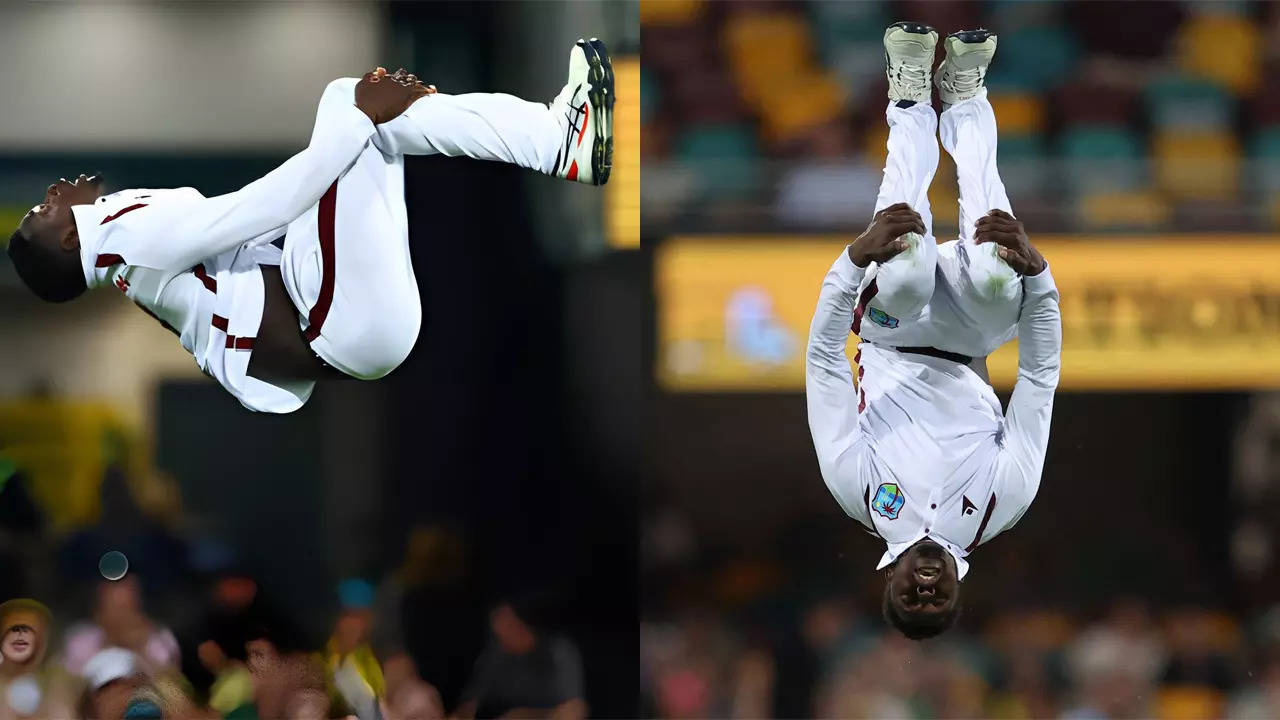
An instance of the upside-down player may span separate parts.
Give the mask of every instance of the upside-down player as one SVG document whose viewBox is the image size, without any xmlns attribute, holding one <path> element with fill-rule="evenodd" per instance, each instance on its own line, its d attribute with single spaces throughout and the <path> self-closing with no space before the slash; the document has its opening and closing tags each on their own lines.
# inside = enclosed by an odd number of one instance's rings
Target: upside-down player
<svg viewBox="0 0 1280 720">
<path fill-rule="evenodd" d="M 930 103 L 930 79 L 938 33 L 922 23 L 898 23 L 887 29 L 884 40 L 890 85 L 888 157 L 873 219 L 868 229 L 843 251 L 824 280 L 808 344 L 806 385 L 809 421 L 823 479 L 844 511 L 882 538 L 887 546 L 877 569 L 887 569 L 882 613 L 906 637 L 923 640 L 951 627 L 959 607 L 959 582 L 968 571 L 968 553 L 1018 522 L 1036 495 L 1042 471 L 1059 368 L 1061 329 L 1057 290 L 1043 257 L 1030 245 L 1020 221 L 1015 220 L 996 168 L 996 122 L 982 81 L 996 48 L 996 37 L 986 30 L 957 32 L 945 39 L 947 54 L 935 77 L 943 105 L 939 135 L 957 165 L 960 196 L 960 239 L 937 245 L 932 233 L 927 191 L 937 165 L 939 120 Z M 1018 377 L 1006 413 L 986 379 L 985 357 L 1014 336 L 1020 337 Z M 860 338 L 856 384 L 844 351 L 851 330 Z"/>
<path fill-rule="evenodd" d="M 403 71 L 388 75 L 381 68 L 362 77 L 334 80 L 323 92 L 309 146 L 272 172 L 233 193 L 205 199 L 196 189 L 126 190 L 103 197 L 101 178 L 84 176 L 50 185 L 42 202 L 24 216 L 7 249 L 20 277 L 35 294 L 50 302 L 67 302 L 93 287 L 112 284 L 177 335 L 200 367 L 251 410 L 280 413 L 295 411 L 309 399 L 316 379 L 335 372 L 362 379 L 381 378 L 403 362 L 416 342 L 421 320 L 420 296 L 411 264 L 403 174 L 403 156 L 440 154 L 506 162 L 572 181 L 600 185 L 608 181 L 612 150 L 613 74 L 605 46 L 596 39 L 577 42 L 571 51 L 568 83 L 551 103 L 533 103 L 505 94 L 442 95 Z"/>
</svg>

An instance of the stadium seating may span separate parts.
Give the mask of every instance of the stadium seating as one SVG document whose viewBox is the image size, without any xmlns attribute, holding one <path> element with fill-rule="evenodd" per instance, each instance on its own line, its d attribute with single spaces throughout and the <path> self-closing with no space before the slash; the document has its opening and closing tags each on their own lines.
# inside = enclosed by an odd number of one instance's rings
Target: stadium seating
<svg viewBox="0 0 1280 720">
<path fill-rule="evenodd" d="M 1125 24 L 1110 23 L 1118 5 L 1098 3 L 956 2 L 701 2 L 682 0 L 642 11 L 646 64 L 646 122 L 675 122 L 674 159 L 694 156 L 707 163 L 712 152 L 736 153 L 716 170 L 695 169 L 710 193 L 728 203 L 744 199 L 739 193 L 769 193 L 771 179 L 786 174 L 763 170 L 777 162 L 831 161 L 830 144 L 816 145 L 823 132 L 848 132 L 848 161 L 874 171 L 883 165 L 886 139 L 882 33 L 887 23 L 908 17 L 933 24 L 942 33 L 965 27 L 988 26 L 1000 33 L 998 57 L 987 84 L 1000 127 L 999 165 L 1014 206 L 1059 207 L 1054 216 L 1087 228 L 1182 229 L 1180 222 L 1213 204 L 1217 213 L 1249 219 L 1256 231 L 1280 226 L 1280 95 L 1264 92 L 1263 25 L 1250 3 L 1139 3 L 1125 5 Z"/>
</svg>

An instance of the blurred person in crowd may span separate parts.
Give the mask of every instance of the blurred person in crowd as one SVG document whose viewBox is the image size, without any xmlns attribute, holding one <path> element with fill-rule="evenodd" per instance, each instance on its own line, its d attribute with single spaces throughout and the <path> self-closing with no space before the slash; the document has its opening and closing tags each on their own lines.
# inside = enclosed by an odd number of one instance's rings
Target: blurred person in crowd
<svg viewBox="0 0 1280 720">
<path fill-rule="evenodd" d="M 458 532 L 441 525 L 418 525 L 409 533 L 402 565 L 386 577 L 379 588 L 375 602 L 377 621 L 372 630 L 373 647 L 382 661 L 389 693 L 395 693 L 399 680 L 420 678 L 437 689 L 447 707 L 456 707 L 478 654 L 483 647 L 485 618 L 482 598 L 473 581 L 467 544 Z"/>
<path fill-rule="evenodd" d="M 1069 677 L 1075 696 L 1064 716 L 1069 720 L 1089 720 L 1105 718 L 1132 717 L 1147 715 L 1152 705 L 1159 677 L 1168 656 L 1163 639 L 1150 622 L 1148 610 L 1140 600 L 1123 597 L 1114 603 L 1105 617 L 1079 635 L 1066 650 Z"/>
<path fill-rule="evenodd" d="M 84 665 L 83 676 L 85 687 L 81 705 L 83 715 L 94 720 L 134 720 L 169 718 L 195 718 L 218 717 L 193 704 L 185 692 L 180 677 L 170 671 L 158 676 L 147 674 L 138 655 L 124 648 L 108 647 L 98 652 Z"/>
<path fill-rule="evenodd" d="M 403 172 L 405 155 L 461 156 L 508 163 L 573 182 L 603 185 L 610 174 L 612 153 L 613 71 L 602 42 L 580 39 L 570 50 L 568 79 L 560 94 L 549 103 L 529 102 L 504 93 L 440 94 L 404 70 L 388 75 L 383 67 L 358 78 L 341 78 L 330 83 L 321 98 L 309 146 L 260 179 L 235 192 L 208 199 L 194 189 L 132 189 L 104 195 L 102 177 L 82 175 L 50 184 L 41 201 L 23 216 L 7 247 L 19 277 L 35 295 L 49 302 L 69 302 L 94 287 L 116 287 L 175 335 L 201 368 L 251 411 L 291 413 L 308 402 L 317 380 L 338 375 L 370 380 L 383 377 L 402 363 L 416 342 L 421 322 L 421 302 L 411 266 Z"/>
<path fill-rule="evenodd" d="M 584 718 L 587 712 L 581 657 L 575 645 L 567 638 L 547 634 L 539 628 L 542 604 L 535 600 L 504 602 L 490 613 L 491 642 L 478 659 L 471 681 L 455 714 L 462 718 L 477 718 L 507 716 L 555 718 L 561 720 Z"/>
<path fill-rule="evenodd" d="M 136 574 L 131 573 L 119 580 L 101 580 L 97 585 L 97 595 L 92 621 L 78 623 L 67 630 L 65 641 L 64 662 L 71 672 L 80 674 L 84 666 L 93 655 L 107 647 L 121 647 L 136 653 L 144 671 L 153 674 L 180 667 L 180 648 L 172 631 L 148 617 L 143 610 L 140 582 Z"/>
<path fill-rule="evenodd" d="M 1206 610 L 1194 608 L 1184 608 L 1170 614 L 1166 620 L 1169 655 L 1160 681 L 1166 685 L 1203 687 L 1226 693 L 1234 690 L 1238 682 L 1239 664 L 1227 645 L 1234 641 L 1234 633 L 1222 629 L 1217 615 Z M 1223 638 L 1224 634 L 1232 634 L 1232 639 Z"/>
<path fill-rule="evenodd" d="M 445 710 L 440 694 L 429 683 L 416 679 L 412 679 L 397 685 L 393 691 L 389 691 L 388 697 L 382 706 L 382 713 L 387 720 L 444 720 Z"/>
<path fill-rule="evenodd" d="M 247 666 L 246 644 L 252 629 L 259 624 L 261 611 L 257 583 L 247 574 L 231 568 L 219 574 L 212 582 L 207 609 L 191 631 L 184 635 L 182 670 L 199 694 L 206 694 L 212 708 L 225 715 L 252 702 L 252 684 Z"/>
<path fill-rule="evenodd" d="M 307 652 L 306 643 L 299 629 L 280 614 L 264 613 L 262 621 L 248 633 L 249 639 L 246 643 L 247 666 L 252 680 L 253 692 L 252 715 L 261 718 L 292 717 L 328 717 L 331 705 L 323 662 L 317 655 Z"/>
<path fill-rule="evenodd" d="M 824 280 L 812 324 L 807 355 L 806 388 L 809 423 L 823 479 L 842 509 L 884 540 L 887 547 L 876 569 L 885 571 L 882 615 L 907 638 L 922 641 L 952 628 L 960 609 L 960 588 L 972 550 L 1015 525 L 1032 503 L 1040 484 L 1060 363 L 1061 329 L 1057 289 L 1043 256 L 1030 244 L 1021 222 L 1014 218 L 995 164 L 997 127 L 983 80 L 996 49 L 996 36 L 985 30 L 955 32 L 946 38 L 946 56 L 933 79 L 945 107 L 940 121 L 931 104 L 931 83 L 938 33 L 921 23 L 895 23 L 884 32 L 885 56 L 890 83 L 888 158 L 872 224 L 841 253 Z M 932 233 L 927 191 L 938 164 L 938 135 L 959 170 L 961 238 L 938 246 Z M 1019 376 L 1005 414 L 987 378 L 985 357 L 1014 337 L 1019 336 Z M 846 354 L 851 329 L 859 338 L 856 382 Z"/>
<path fill-rule="evenodd" d="M 325 662 L 331 677 L 338 672 L 341 666 L 348 663 L 363 684 L 367 685 L 375 697 L 381 699 L 386 697 L 386 685 L 381 667 L 370 643 L 370 638 L 374 620 L 372 608 L 374 590 L 368 582 L 357 578 L 350 578 L 341 582 L 338 589 L 340 608 L 333 631 L 325 647 Z M 335 687 L 331 693 L 336 709 L 354 711 L 353 707 L 344 707 Z"/>
<path fill-rule="evenodd" d="M 47 607 L 33 599 L 21 598 L 7 601 L 0 605 L 0 716 L 40 717 L 65 717 L 71 712 L 73 692 L 69 677 L 54 663 L 46 662 L 49 642 L 53 629 L 53 617 Z"/>
</svg>

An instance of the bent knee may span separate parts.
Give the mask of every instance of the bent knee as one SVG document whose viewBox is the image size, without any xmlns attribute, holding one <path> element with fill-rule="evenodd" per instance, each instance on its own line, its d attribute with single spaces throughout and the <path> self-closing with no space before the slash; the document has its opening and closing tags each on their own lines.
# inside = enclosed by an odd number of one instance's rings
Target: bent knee
<svg viewBox="0 0 1280 720">
<path fill-rule="evenodd" d="M 877 282 L 877 294 L 871 304 L 900 319 L 914 316 L 922 311 L 932 297 L 934 289 L 934 273 L 918 274 L 912 277 L 895 277 L 893 282 Z"/>
</svg>

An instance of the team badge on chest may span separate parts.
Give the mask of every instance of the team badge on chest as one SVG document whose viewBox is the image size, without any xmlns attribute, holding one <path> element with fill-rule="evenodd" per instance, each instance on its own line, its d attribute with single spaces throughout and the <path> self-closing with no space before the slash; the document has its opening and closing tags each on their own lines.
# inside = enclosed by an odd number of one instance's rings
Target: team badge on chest
<svg viewBox="0 0 1280 720">
<path fill-rule="evenodd" d="M 905 498 L 898 486 L 893 483 L 885 483 L 880 485 L 870 505 L 871 509 L 890 520 L 896 519 L 905 503 Z"/>
<path fill-rule="evenodd" d="M 883 311 L 873 307 L 867 307 L 868 317 L 876 324 L 891 329 L 896 329 L 899 324 L 899 320 Z"/>
</svg>

